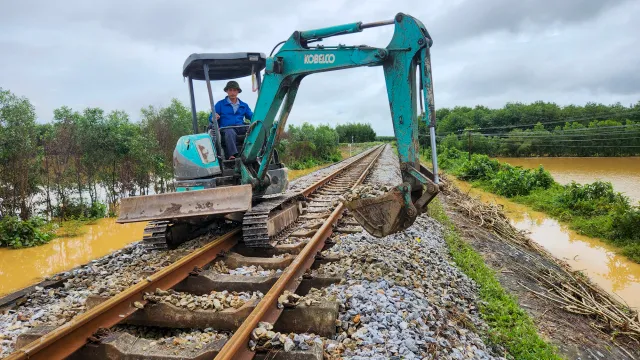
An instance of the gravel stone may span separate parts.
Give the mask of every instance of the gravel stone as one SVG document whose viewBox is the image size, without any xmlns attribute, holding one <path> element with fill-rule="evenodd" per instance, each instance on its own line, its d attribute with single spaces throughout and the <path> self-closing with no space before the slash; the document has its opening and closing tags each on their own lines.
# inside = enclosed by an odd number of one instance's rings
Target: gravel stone
<svg viewBox="0 0 640 360">
<path fill-rule="evenodd" d="M 487 326 L 481 319 L 478 310 L 477 285 L 451 263 L 443 236 L 443 228 L 439 223 L 423 214 L 405 231 L 382 238 L 376 238 L 364 232 L 353 234 L 345 234 L 332 237 L 336 245 L 322 254 L 328 256 L 338 256 L 341 260 L 322 265 L 311 274 L 342 274 L 346 280 L 322 289 L 325 294 L 336 296 L 340 305 L 339 319 L 335 325 L 338 331 L 336 337 L 325 342 L 325 351 L 330 358 L 355 359 L 407 359 L 432 358 L 436 353 L 438 359 L 499 359 L 485 345 L 479 335 L 487 330 Z M 397 157 L 388 146 L 383 152 L 378 163 L 361 188 L 365 193 L 377 195 L 376 190 L 392 187 L 401 183 Z"/>
<path fill-rule="evenodd" d="M 48 277 L 44 280 L 64 280 L 61 287 L 48 289 L 37 286 L 33 292 L 28 295 L 13 308 L 0 313 L 0 359 L 13 352 L 16 339 L 21 334 L 34 327 L 42 325 L 61 326 L 77 315 L 86 311 L 85 300 L 92 295 L 110 297 L 141 281 L 145 281 L 149 274 L 154 273 L 214 239 L 218 235 L 229 230 L 218 229 L 184 244 L 173 250 L 158 250 L 152 251 L 145 248 L 141 242 L 133 243 L 104 257 L 92 261 L 75 269 Z"/>
</svg>

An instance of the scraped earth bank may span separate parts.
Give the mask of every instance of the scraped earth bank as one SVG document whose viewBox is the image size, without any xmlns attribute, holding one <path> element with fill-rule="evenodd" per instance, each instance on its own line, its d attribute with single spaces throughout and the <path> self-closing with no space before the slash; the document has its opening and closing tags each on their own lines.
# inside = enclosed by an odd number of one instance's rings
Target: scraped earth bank
<svg viewBox="0 0 640 360">
<path fill-rule="evenodd" d="M 439 359 L 492 359 L 499 358 L 500 349 L 489 349 L 479 335 L 486 330 L 486 325 L 479 316 L 475 283 L 450 263 L 441 224 L 423 214 L 408 230 L 379 239 L 364 232 L 355 234 L 335 236 L 336 245 L 323 254 L 342 256 L 340 261 L 323 265 L 314 272 L 328 274 L 344 274 L 345 281 L 323 289 L 328 296 L 333 296 L 340 304 L 337 337 L 325 341 L 325 355 L 330 358 L 369 359 L 407 359 L 416 358 Z M 388 145 L 366 182 L 370 186 L 392 186 L 401 183 L 397 157 Z"/>
<path fill-rule="evenodd" d="M 638 332 L 632 333 L 632 329 L 638 329 L 638 317 L 620 327 L 593 314 L 581 315 L 566 310 L 581 311 L 578 303 L 582 303 L 598 312 L 600 306 L 621 309 L 620 312 L 625 312 L 625 306 L 609 296 L 606 292 L 579 275 L 571 275 L 569 268 L 546 252 L 508 223 L 505 215 L 499 222 L 492 215 L 500 212 L 495 208 L 491 208 L 455 188 L 449 183 L 449 190 L 438 194 L 448 216 L 454 223 L 463 240 L 469 244 L 483 256 L 486 264 L 496 272 L 497 279 L 505 289 L 516 296 L 521 307 L 532 317 L 540 334 L 558 348 L 561 355 L 568 359 L 640 359 L 640 342 L 622 334 L 629 331 L 636 340 L 640 337 Z M 581 290 L 583 295 L 592 299 L 582 299 L 580 294 L 568 290 L 572 288 Z M 561 289 L 567 290 L 565 295 Z"/>
</svg>

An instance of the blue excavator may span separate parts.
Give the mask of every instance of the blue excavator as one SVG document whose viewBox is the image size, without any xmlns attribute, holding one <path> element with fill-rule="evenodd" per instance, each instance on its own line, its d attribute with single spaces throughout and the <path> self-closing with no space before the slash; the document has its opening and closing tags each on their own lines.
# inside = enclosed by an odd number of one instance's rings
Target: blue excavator
<svg viewBox="0 0 640 360">
<path fill-rule="evenodd" d="M 194 133 L 183 136 L 178 140 L 174 153 L 175 192 L 123 198 L 120 205 L 119 223 L 148 222 L 143 239 L 152 247 L 172 248 L 183 242 L 218 227 L 224 222 L 242 223 L 244 244 L 249 247 L 270 248 L 275 236 L 294 222 L 305 210 L 305 200 L 301 193 L 288 190 L 287 168 L 279 159 L 276 146 L 283 131 L 302 80 L 312 74 L 361 67 L 382 67 L 384 74 L 402 178 L 403 182 L 382 196 L 355 200 L 344 204 L 367 232 L 377 237 L 382 237 L 408 228 L 439 192 L 439 183 L 435 139 L 435 114 L 430 55 L 432 40 L 424 25 L 412 16 L 400 12 L 392 20 L 369 23 L 358 22 L 306 31 L 296 31 L 286 40 L 276 45 L 268 58 L 262 53 L 201 53 L 189 55 L 183 66 L 183 77 L 188 79 Z M 199 131 L 193 85 L 193 80 L 206 81 L 211 114 L 215 114 L 211 82 L 241 78 L 251 76 L 258 94 L 252 120 L 246 126 L 246 135 L 238 136 L 239 157 L 227 161 L 220 129 L 215 119 L 204 131 Z M 324 45 L 320 43 L 326 38 L 355 33 L 378 26 L 394 26 L 395 30 L 387 47 L 381 48 L 364 45 Z M 418 115 L 422 112 L 429 131 L 433 169 L 422 166 L 419 160 Z"/>
</svg>

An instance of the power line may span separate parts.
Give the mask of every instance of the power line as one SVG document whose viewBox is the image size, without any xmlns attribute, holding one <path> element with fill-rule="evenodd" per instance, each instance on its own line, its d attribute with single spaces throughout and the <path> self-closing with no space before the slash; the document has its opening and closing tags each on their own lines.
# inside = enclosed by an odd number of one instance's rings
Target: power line
<svg viewBox="0 0 640 360">
<path fill-rule="evenodd" d="M 569 148 L 640 148 L 640 145 L 625 145 L 617 146 L 613 145 L 591 146 L 567 146 L 563 145 L 560 149 Z M 559 147 L 556 145 L 533 145 L 531 146 L 540 147 Z"/>
<path fill-rule="evenodd" d="M 469 129 L 461 129 L 457 132 L 468 131 L 481 130 L 504 129 L 524 127 L 533 126 L 540 124 L 542 125 L 553 124 L 582 121 L 599 119 L 603 119 L 607 120 L 613 117 L 617 117 L 627 115 L 640 114 L 640 110 L 630 110 L 632 111 L 619 112 L 619 113 L 603 115 L 595 115 L 582 117 L 566 118 L 562 120 L 551 121 L 547 122 L 539 122 L 527 124 L 512 125 L 498 126 L 479 128 Z"/>
<path fill-rule="evenodd" d="M 586 139 L 555 139 L 552 137 L 546 137 L 549 138 L 549 142 L 580 142 L 601 141 L 624 140 L 633 140 L 640 139 L 640 137 L 634 137 L 612 138 L 608 138 Z M 499 138 L 502 140 L 515 140 L 521 142 L 523 142 L 530 138 L 523 138 L 514 137 L 510 138 Z M 465 140 L 461 139 L 460 141 Z"/>
<path fill-rule="evenodd" d="M 476 137 L 499 138 L 553 138 L 582 137 L 605 136 L 635 135 L 639 132 L 621 131 L 613 131 L 609 132 L 604 132 L 588 134 L 557 134 L 553 133 L 542 135 L 537 133 L 527 134 L 523 134 L 511 133 L 490 135 L 478 134 L 472 134 L 469 136 Z M 469 135 L 454 135 L 463 138 Z M 439 137 L 447 137 L 445 136 L 439 135 Z"/>
<path fill-rule="evenodd" d="M 498 134 L 474 134 L 466 135 L 460 134 L 438 135 L 435 137 L 442 139 L 446 138 L 452 135 L 460 139 L 465 139 L 469 136 L 476 138 L 501 139 L 511 139 L 518 138 L 529 139 L 544 138 L 553 139 L 574 138 L 604 136 L 612 136 L 639 135 L 640 132 L 620 131 L 611 131 L 609 132 L 604 132 L 588 134 L 560 134 L 552 133 L 544 135 L 540 135 L 539 133 L 523 134 L 512 133 Z M 419 137 L 430 137 L 426 134 L 420 134 Z"/>
<path fill-rule="evenodd" d="M 549 135 L 556 135 L 578 133 L 585 131 L 597 131 L 603 129 L 621 129 L 615 131 L 622 131 L 622 129 L 636 129 L 640 130 L 640 122 L 639 124 L 625 125 L 606 126 L 596 127 L 591 127 L 571 129 L 561 130 L 545 130 L 549 131 Z M 511 134 L 533 134 L 540 133 L 536 131 L 528 133 L 516 133 L 512 131 L 511 132 L 493 133 L 471 133 L 472 136 L 480 135 L 487 136 L 491 136 Z M 463 136 L 462 134 L 448 133 L 458 136 Z M 465 131 L 469 132 L 472 130 L 467 130 Z"/>
<path fill-rule="evenodd" d="M 580 142 L 601 141 L 622 140 L 640 139 L 640 137 L 625 137 L 627 138 L 622 138 L 594 139 L 550 139 L 550 142 Z"/>
<path fill-rule="evenodd" d="M 506 135 L 492 136 L 472 135 L 470 136 L 476 137 L 497 138 L 501 139 L 520 138 L 566 138 L 583 137 L 606 136 L 616 136 L 635 135 L 639 135 L 640 133 L 617 132 L 613 133 L 605 133 L 583 134 L 576 134 L 556 135 L 552 134 L 546 135 Z M 466 137 L 463 134 L 461 137 L 462 138 Z"/>
</svg>

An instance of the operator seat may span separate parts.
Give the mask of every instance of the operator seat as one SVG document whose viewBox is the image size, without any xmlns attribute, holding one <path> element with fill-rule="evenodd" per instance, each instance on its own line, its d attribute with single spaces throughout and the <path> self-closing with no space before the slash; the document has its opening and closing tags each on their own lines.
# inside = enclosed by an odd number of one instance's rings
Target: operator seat
<svg viewBox="0 0 640 360">
<path fill-rule="evenodd" d="M 236 128 L 240 127 L 245 129 L 245 134 L 240 134 L 236 136 L 236 145 L 238 149 L 242 149 L 246 136 L 248 132 L 250 125 L 239 126 L 237 125 L 233 127 Z M 223 127 L 219 128 L 221 135 L 221 145 L 223 149 L 224 149 L 226 145 L 226 141 L 224 136 L 222 136 L 222 131 L 226 128 L 230 128 L 228 127 Z M 209 133 L 213 140 L 215 138 L 213 128 L 210 124 L 209 127 Z"/>
</svg>

